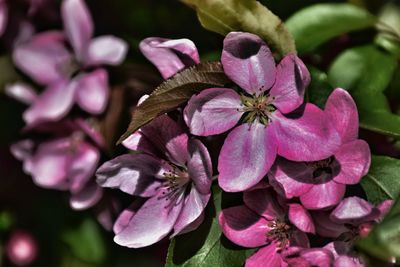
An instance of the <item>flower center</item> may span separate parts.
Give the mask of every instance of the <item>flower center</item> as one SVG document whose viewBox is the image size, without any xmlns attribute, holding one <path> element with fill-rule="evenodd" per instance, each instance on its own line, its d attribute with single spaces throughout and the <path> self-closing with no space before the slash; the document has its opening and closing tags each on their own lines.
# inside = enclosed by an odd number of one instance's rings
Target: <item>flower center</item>
<svg viewBox="0 0 400 267">
<path fill-rule="evenodd" d="M 332 174 L 333 172 L 333 170 L 332 165 L 335 160 L 335 159 L 333 156 L 326 159 L 318 161 L 310 162 L 306 162 L 307 165 L 314 169 L 313 176 L 313 178 L 316 178 L 320 176 L 324 173 L 328 174 Z"/>
<path fill-rule="evenodd" d="M 246 114 L 244 118 L 244 122 L 249 123 L 253 123 L 257 119 L 261 124 L 267 125 L 270 121 L 270 115 L 277 109 L 272 103 L 274 99 L 268 95 L 261 94 L 257 96 L 256 95 L 248 96 L 242 94 L 241 99 L 243 108 L 239 111 L 245 112 Z"/>
<path fill-rule="evenodd" d="M 271 221 L 267 224 L 270 229 L 270 230 L 267 234 L 268 239 L 276 241 L 278 244 L 279 248 L 285 248 L 289 243 L 289 241 L 291 233 L 291 226 L 287 223 L 278 219 L 276 220 Z"/>
<path fill-rule="evenodd" d="M 168 171 L 164 172 L 163 175 L 165 179 L 163 186 L 166 190 L 162 191 L 162 197 L 160 198 L 165 198 L 166 201 L 170 201 L 171 205 L 172 204 L 176 203 L 180 198 L 181 193 L 185 190 L 187 186 L 190 181 L 189 173 L 184 169 L 178 167 L 171 163 L 169 163 L 170 167 Z"/>
</svg>

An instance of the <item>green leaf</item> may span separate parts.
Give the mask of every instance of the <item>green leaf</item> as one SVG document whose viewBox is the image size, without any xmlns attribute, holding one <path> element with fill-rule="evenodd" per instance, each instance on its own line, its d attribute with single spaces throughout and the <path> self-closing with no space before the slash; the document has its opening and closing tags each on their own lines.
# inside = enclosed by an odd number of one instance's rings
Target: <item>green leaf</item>
<svg viewBox="0 0 400 267">
<path fill-rule="evenodd" d="M 257 1 L 253 0 L 180 0 L 184 3 L 192 7 L 196 10 L 200 22 L 204 28 L 218 33 L 224 35 L 232 31 L 244 31 L 254 33 L 262 38 L 275 50 L 282 56 L 288 53 L 296 51 L 293 38 L 282 21 L 267 8 Z"/>
<path fill-rule="evenodd" d="M 396 199 L 400 192 L 400 160 L 394 158 L 383 156 L 372 156 L 371 166 L 367 175 L 361 180 L 361 184 L 366 194 L 369 201 L 375 204 L 377 204 L 387 199 Z"/>
<path fill-rule="evenodd" d="M 172 240 L 168 250 L 168 254 L 166 264 L 167 267 L 190 267 L 205 266 L 238 267 L 242 266 L 247 257 L 253 252 L 253 250 L 243 249 L 233 244 L 223 236 L 219 227 L 217 216 L 221 208 L 221 191 L 216 185 L 213 189 L 213 202 L 206 208 L 205 220 L 199 228 L 192 232 L 182 235 L 176 237 Z"/>
<path fill-rule="evenodd" d="M 286 25 L 294 37 L 297 49 L 299 54 L 303 54 L 311 51 L 320 45 L 332 38 L 351 31 L 358 30 L 373 26 L 377 19 L 367 11 L 354 5 L 343 3 L 325 3 L 323 4 L 318 4 L 304 8 L 296 13 L 286 21 Z"/>
<path fill-rule="evenodd" d="M 78 228 L 69 230 L 63 234 L 63 240 L 70 248 L 73 254 L 80 259 L 87 262 L 92 263 L 100 263 L 104 260 L 106 255 L 106 251 L 103 239 L 101 235 L 101 231 L 98 224 L 92 219 L 86 218 L 81 224 Z"/>
<path fill-rule="evenodd" d="M 359 111 L 360 123 L 360 127 L 383 134 L 392 136 L 396 138 L 400 138 L 400 116 L 392 113 L 389 106 L 387 99 L 384 93 L 391 81 L 394 73 L 397 67 L 397 61 L 395 56 L 380 50 L 376 47 L 372 45 L 368 45 L 349 49 L 340 54 L 330 67 L 328 71 L 328 78 L 330 83 L 335 87 L 341 87 L 349 91 L 355 100 Z"/>
<path fill-rule="evenodd" d="M 229 80 L 224 73 L 222 66 L 219 62 L 206 62 L 184 70 L 163 83 L 155 89 L 151 95 L 140 105 L 135 108 L 132 114 L 131 121 L 126 132 L 121 137 L 117 143 L 121 142 L 138 129 L 160 115 L 175 109 L 190 99 L 192 95 L 201 91 L 201 90 L 213 87 L 223 87 Z"/>
<path fill-rule="evenodd" d="M 314 103 L 318 106 L 323 109 L 328 98 L 330 94 L 333 90 L 332 86 L 329 84 L 327 74 L 312 66 L 307 66 L 310 72 L 311 78 L 311 82 L 308 88 L 307 89 L 306 94 L 308 102 Z"/>
</svg>

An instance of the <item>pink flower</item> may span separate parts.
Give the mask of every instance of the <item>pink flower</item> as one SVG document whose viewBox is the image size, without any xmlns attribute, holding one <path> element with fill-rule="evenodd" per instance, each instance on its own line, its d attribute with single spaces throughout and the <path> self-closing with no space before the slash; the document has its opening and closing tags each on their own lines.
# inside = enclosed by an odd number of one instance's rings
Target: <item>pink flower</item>
<svg viewBox="0 0 400 267">
<path fill-rule="evenodd" d="M 64 35 L 59 32 L 47 32 L 38 34 L 29 41 L 17 47 L 13 54 L 14 61 L 17 66 L 39 84 L 46 86 L 45 90 L 24 113 L 24 119 L 29 126 L 46 121 L 56 121 L 64 117 L 76 102 L 84 110 L 93 114 L 99 114 L 103 112 L 107 104 L 108 98 L 108 72 L 99 65 L 119 65 L 125 57 L 127 50 L 127 46 L 125 42 L 113 36 L 102 36 L 93 38 L 93 23 L 89 12 L 83 0 L 64 0 L 62 4 L 62 15 L 66 36 L 74 52 L 74 56 L 66 49 Z"/>
<path fill-rule="evenodd" d="M 308 239 L 305 233 L 315 233 L 314 225 L 310 214 L 300 205 L 295 203 L 287 204 L 277 199 L 277 195 L 269 188 L 259 188 L 249 191 L 245 191 L 243 195 L 244 205 L 223 209 L 219 215 L 219 223 L 225 236 L 234 243 L 241 246 L 251 248 L 261 247 L 258 251 L 246 260 L 246 266 L 286 266 L 284 260 L 283 253 L 292 247 L 301 247 L 305 248 L 309 247 Z"/>
<path fill-rule="evenodd" d="M 278 192 L 280 192 L 287 198 L 299 197 L 301 202 L 306 209 L 320 209 L 332 207 L 338 204 L 344 195 L 347 184 L 357 184 L 360 180 L 368 171 L 371 159 L 369 147 L 365 141 L 358 139 L 358 115 L 356 106 L 350 95 L 344 89 L 335 89 L 326 102 L 325 112 L 327 119 L 331 121 L 341 136 L 342 144 L 339 149 L 326 159 L 314 162 L 294 162 L 286 160 L 282 158 L 278 159 L 268 175 L 270 182 Z"/>
<path fill-rule="evenodd" d="M 12 233 L 6 245 L 6 254 L 10 261 L 17 266 L 27 266 L 31 264 L 36 260 L 38 252 L 38 246 L 37 242 L 33 236 L 29 233 L 25 231 L 19 230 Z"/>
<path fill-rule="evenodd" d="M 203 211 L 210 197 L 210 191 L 212 171 L 211 159 L 206 148 L 200 141 L 193 139 L 189 140 L 188 135 L 184 133 L 177 123 L 166 115 L 162 115 L 127 138 L 123 144 L 128 148 L 137 152 L 120 156 L 103 164 L 97 171 L 97 182 L 104 187 L 117 188 L 131 195 L 148 198 L 144 203 L 140 200 L 135 201 L 131 207 L 122 212 L 114 226 L 115 237 L 114 241 L 121 245 L 134 248 L 149 246 L 159 241 L 173 231 L 173 236 L 195 230 L 203 220 Z"/>
<path fill-rule="evenodd" d="M 308 267 L 312 266 L 323 267 L 329 267 L 333 265 L 334 259 L 333 253 L 329 250 L 325 248 L 309 248 L 291 247 L 283 252 L 282 255 L 284 258 L 284 262 L 288 264 L 283 266 L 300 267 Z"/>
<path fill-rule="evenodd" d="M 271 52 L 265 43 L 257 36 L 249 33 L 231 32 L 226 36 L 221 59 L 225 72 L 231 80 L 243 89 L 239 95 L 234 89 L 222 88 L 213 88 L 207 89 L 192 97 L 184 111 L 185 120 L 192 134 L 203 136 L 219 134 L 234 128 L 228 135 L 221 150 L 218 163 L 219 179 L 220 186 L 226 191 L 233 192 L 245 190 L 258 183 L 267 173 L 274 162 L 277 154 L 292 160 L 318 160 L 328 157 L 338 146 L 340 141 L 337 132 L 333 129 L 321 110 L 312 104 L 307 104 L 301 108 L 305 89 L 310 80 L 309 73 L 302 61 L 295 55 L 291 54 L 284 57 L 277 67 Z M 244 114 L 243 123 L 236 126 Z"/>
</svg>

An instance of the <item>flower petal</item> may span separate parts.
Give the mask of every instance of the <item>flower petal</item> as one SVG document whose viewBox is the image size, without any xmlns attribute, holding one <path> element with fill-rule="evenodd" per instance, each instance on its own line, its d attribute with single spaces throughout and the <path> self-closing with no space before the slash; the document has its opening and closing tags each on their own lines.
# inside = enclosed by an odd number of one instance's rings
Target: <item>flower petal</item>
<svg viewBox="0 0 400 267">
<path fill-rule="evenodd" d="M 144 203 L 144 199 L 135 199 L 135 200 L 129 207 L 122 211 L 116 220 L 113 227 L 113 231 L 116 235 L 117 234 L 124 230 L 129 224 L 130 220 L 132 219 L 135 214 Z"/>
<path fill-rule="evenodd" d="M 330 121 L 332 121 L 334 126 L 339 133 L 341 137 L 343 143 L 345 143 L 357 139 L 358 135 L 359 122 L 358 121 L 358 113 L 356 105 L 354 101 L 348 92 L 341 88 L 337 88 L 332 92 L 327 101 L 325 107 L 325 112 L 329 118 Z"/>
<path fill-rule="evenodd" d="M 289 204 L 289 210 L 288 215 L 290 222 L 296 226 L 296 227 L 302 231 L 307 233 L 311 233 L 315 234 L 315 227 L 312 219 L 310 215 L 306 209 L 302 206 L 300 204 L 292 203 L 293 204 Z"/>
<path fill-rule="evenodd" d="M 209 194 L 212 181 L 212 165 L 210 156 L 208 150 L 199 140 L 193 139 L 189 141 L 189 148 L 190 158 L 187 164 L 188 173 L 196 188 L 201 194 Z"/>
<path fill-rule="evenodd" d="M 90 43 L 88 49 L 86 61 L 86 65 L 94 66 L 106 64 L 107 65 L 120 65 L 124 60 L 128 51 L 128 46 L 126 42 L 121 39 L 114 36 L 101 36 L 93 39 Z"/>
<path fill-rule="evenodd" d="M 103 189 L 100 187 L 95 183 L 91 183 L 91 184 L 85 187 L 80 191 L 72 194 L 71 198 L 70 199 L 70 205 L 72 209 L 79 210 L 84 210 L 96 205 L 103 195 Z"/>
<path fill-rule="evenodd" d="M 8 96 L 13 98 L 25 104 L 30 105 L 37 99 L 37 94 L 35 90 L 29 85 L 24 83 L 18 82 L 11 85 L 7 85 L 5 89 L 5 92 Z"/>
<path fill-rule="evenodd" d="M 151 245 L 159 241 L 167 235 L 172 229 L 182 209 L 184 201 L 181 193 L 173 203 L 162 195 L 168 191 L 160 190 L 158 194 L 146 201 L 134 215 L 125 229 L 119 232 L 114 238 L 115 242 L 120 245 L 132 248 L 137 248 Z"/>
<path fill-rule="evenodd" d="M 359 183 L 362 177 L 367 174 L 370 166 L 371 160 L 371 153 L 368 145 L 365 141 L 361 140 L 356 140 L 351 142 L 346 143 L 340 147 L 339 151 L 335 153 L 335 158 L 340 165 L 340 171 L 338 175 L 334 177 L 334 180 L 339 183 L 346 184 L 355 184 Z"/>
<path fill-rule="evenodd" d="M 306 88 L 310 82 L 310 74 L 307 69 L 303 62 L 294 54 L 289 54 L 284 57 L 281 61 L 277 67 L 276 78 L 275 83 L 270 92 L 270 95 L 275 98 L 273 104 L 283 113 L 288 113 L 294 110 L 300 106 L 303 102 L 304 97 L 304 93 Z"/>
<path fill-rule="evenodd" d="M 144 56 L 155 65 L 165 80 L 168 79 L 183 69 L 190 66 L 200 63 L 199 55 L 195 45 L 190 39 L 175 39 L 175 40 L 156 37 L 149 37 L 140 42 L 139 47 Z"/>
<path fill-rule="evenodd" d="M 380 212 L 380 215 L 378 219 L 376 220 L 380 221 L 390 210 L 393 204 L 393 200 L 389 199 L 382 201 L 377 207 L 377 208 Z"/>
<path fill-rule="evenodd" d="M 316 248 L 310 248 L 312 249 L 307 249 L 303 250 L 300 254 L 302 258 L 306 259 L 309 262 L 310 266 L 321 267 L 331 267 L 334 260 L 333 254 L 330 251 L 326 249 Z"/>
<path fill-rule="evenodd" d="M 333 267 L 363 267 L 366 266 L 362 263 L 360 259 L 356 257 L 344 256 L 339 256 L 335 261 Z"/>
<path fill-rule="evenodd" d="M 198 95 L 192 96 L 184 110 L 184 119 L 192 134 L 202 136 L 207 136 L 222 133 L 234 127 L 240 119 L 243 113 L 238 110 L 241 108 L 241 102 L 240 97 L 234 90 L 225 88 L 212 88 L 201 91 Z"/>
<path fill-rule="evenodd" d="M 261 266 L 286 267 L 289 265 L 283 261 L 282 257 L 278 251 L 279 251 L 278 247 L 276 243 L 271 243 L 271 244 L 267 246 L 260 249 L 245 261 L 245 267 L 257 267 Z"/>
<path fill-rule="evenodd" d="M 372 204 L 365 200 L 361 198 L 357 197 L 349 197 L 342 200 L 338 206 L 331 212 L 330 218 L 333 222 L 338 223 L 345 223 L 358 225 L 358 224 L 363 222 L 372 221 L 379 216 L 380 212 Z"/>
<path fill-rule="evenodd" d="M 283 115 L 276 110 L 273 114 L 273 120 L 277 120 L 276 134 L 278 142 L 278 154 L 290 160 L 299 161 L 317 161 L 331 156 L 340 147 L 340 137 L 324 114 L 324 112 L 314 105 L 307 103 L 304 108 L 303 112 L 292 114 L 288 117 Z"/>
<path fill-rule="evenodd" d="M 157 155 L 158 153 L 156 149 L 150 140 L 145 136 L 144 137 L 143 133 L 139 130 L 132 134 L 122 142 L 122 145 L 128 149 L 132 150 L 133 151 L 138 151 L 147 153 L 153 155 Z"/>
<path fill-rule="evenodd" d="M 85 60 L 88 47 L 91 39 L 93 35 L 93 24 L 91 16 L 89 11 L 84 1 L 85 0 L 63 0 L 61 10 L 64 27 L 66 34 L 74 50 L 78 60 L 83 61 Z"/>
<path fill-rule="evenodd" d="M 245 191 L 243 194 L 243 199 L 246 206 L 252 211 L 270 221 L 275 219 L 284 217 L 285 213 L 283 209 L 279 203 L 276 196 L 270 188 L 265 189 L 260 189 L 249 191 Z"/>
<path fill-rule="evenodd" d="M 102 69 L 98 69 L 93 72 L 81 75 L 72 81 L 72 86 L 76 87 L 76 100 L 80 107 L 84 110 L 90 113 L 94 114 L 98 114 L 102 113 L 105 109 L 107 105 L 109 93 L 108 82 L 108 75 L 106 70 Z"/>
<path fill-rule="evenodd" d="M 224 46 L 221 57 L 221 61 L 224 67 L 224 71 L 230 79 L 250 94 L 259 94 L 269 89 L 274 84 L 275 80 L 276 69 L 274 59 L 270 50 L 263 40 L 254 34 L 241 32 L 231 32 L 224 38 Z"/>
<path fill-rule="evenodd" d="M 268 227 L 268 221 L 264 218 L 258 215 L 242 204 L 241 206 L 238 206 L 225 209 L 222 210 L 219 215 L 219 223 L 224 234 L 229 240 L 238 245 L 245 247 L 257 247 L 262 246 L 268 243 L 266 235 L 270 229 Z"/>
<path fill-rule="evenodd" d="M 103 187 L 117 188 L 126 193 L 138 196 L 147 197 L 154 196 L 163 182 L 154 178 L 160 173 L 162 173 L 162 165 L 161 161 L 154 157 L 146 154 L 124 154 L 126 155 L 119 156 L 111 160 L 106 162 L 101 166 L 98 169 L 96 173 L 97 179 L 97 183 Z"/>
<path fill-rule="evenodd" d="M 258 183 L 267 173 L 275 160 L 277 147 L 274 131 L 274 125 L 272 124 L 267 127 L 259 123 L 254 123 L 250 125 L 244 124 L 237 127 L 229 133 L 223 145 L 219 156 L 218 165 L 219 176 L 218 180 L 219 184 L 225 191 L 232 192 L 244 191 Z"/>
<path fill-rule="evenodd" d="M 347 229 L 343 224 L 338 224 L 332 221 L 329 217 L 330 212 L 326 211 L 314 211 L 313 210 L 312 215 L 316 229 L 317 234 L 323 237 L 336 238 L 337 238 L 343 233 L 349 231 L 348 227 Z"/>
<path fill-rule="evenodd" d="M 6 2 L 4 1 L 0 1 L 0 37 L 2 36 L 5 31 L 7 25 L 8 19 L 8 6 Z"/>
</svg>

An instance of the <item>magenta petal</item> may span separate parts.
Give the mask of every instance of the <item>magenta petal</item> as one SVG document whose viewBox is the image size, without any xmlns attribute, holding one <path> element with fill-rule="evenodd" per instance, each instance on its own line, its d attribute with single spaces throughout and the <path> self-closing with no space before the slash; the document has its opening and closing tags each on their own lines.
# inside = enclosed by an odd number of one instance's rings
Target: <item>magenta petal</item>
<svg viewBox="0 0 400 267">
<path fill-rule="evenodd" d="M 239 32 L 231 32 L 224 38 L 224 46 L 221 57 L 221 61 L 224 67 L 224 71 L 230 79 L 250 94 L 259 94 L 269 89 L 274 84 L 275 80 L 276 69 L 274 59 L 270 50 L 263 40 L 254 34 Z"/>
<path fill-rule="evenodd" d="M 378 205 L 377 208 L 380 212 L 380 215 L 378 219 L 379 220 L 383 219 L 383 218 L 390 210 L 393 204 L 393 200 L 389 199 L 387 200 L 385 200 Z"/>
<path fill-rule="evenodd" d="M 306 209 L 302 206 L 300 204 L 292 203 L 293 204 L 289 204 L 289 210 L 288 215 L 290 222 L 296 226 L 296 227 L 302 231 L 307 233 L 311 233 L 315 234 L 315 227 L 312 219 L 310 215 Z"/>
<path fill-rule="evenodd" d="M 368 145 L 365 141 L 361 140 L 356 140 L 351 142 L 346 143 L 340 147 L 339 151 L 335 153 L 335 158 L 340 165 L 340 171 L 338 175 L 334 177 L 334 180 L 339 183 L 346 184 L 355 184 L 359 183 L 362 177 L 368 173 L 369 168 L 371 160 L 371 153 Z"/>
<path fill-rule="evenodd" d="M 334 154 L 341 144 L 339 135 L 332 126 L 322 110 L 320 110 L 317 106 L 307 103 L 302 114 L 291 114 L 289 118 L 276 111 L 273 114 L 273 119 L 277 121 L 276 134 L 278 141 L 278 154 L 290 160 L 299 161 L 317 161 L 328 157 Z"/>
<path fill-rule="evenodd" d="M 179 235 L 185 234 L 195 230 L 203 223 L 205 216 L 204 210 L 196 219 L 179 232 Z"/>
<path fill-rule="evenodd" d="M 175 202 L 171 202 L 162 194 L 167 192 L 161 189 L 158 194 L 146 201 L 134 215 L 125 229 L 121 231 L 115 236 L 114 241 L 120 245 L 132 248 L 137 248 L 151 245 L 159 241 L 167 235 L 172 229 L 178 217 L 181 212 L 184 201 L 183 197 L 183 193 L 177 196 Z"/>
<path fill-rule="evenodd" d="M 273 104 L 283 113 L 288 113 L 294 110 L 300 106 L 303 102 L 304 95 L 305 89 L 310 82 L 310 75 L 306 67 L 299 57 L 293 54 L 289 54 L 284 57 L 281 61 L 277 67 L 276 81 L 269 94 L 274 98 Z"/>
<path fill-rule="evenodd" d="M 85 60 L 86 65 L 95 66 L 104 64 L 111 65 L 118 65 L 122 63 L 125 58 L 128 51 L 128 46 L 126 42 L 116 37 L 112 36 L 101 36 L 91 40 L 90 44 L 88 48 L 87 57 Z"/>
<path fill-rule="evenodd" d="M 13 98 L 25 104 L 29 105 L 33 103 L 37 98 L 37 94 L 36 92 L 30 85 L 19 82 L 18 82 L 11 85 L 7 85 L 5 89 L 5 92 L 8 96 Z"/>
<path fill-rule="evenodd" d="M 312 214 L 316 228 L 316 230 L 317 234 L 324 237 L 337 238 L 343 233 L 348 231 L 348 229 L 342 224 L 338 224 L 329 219 L 329 213 L 331 212 L 323 211 L 313 211 Z"/>
<path fill-rule="evenodd" d="M 293 162 L 286 160 L 282 158 L 276 159 L 276 161 L 268 175 L 270 183 L 278 192 L 282 191 L 286 198 L 291 199 L 289 198 L 298 197 L 310 190 L 313 185 L 312 183 L 313 173 L 313 169 L 308 166 L 304 163 L 300 162 Z"/>
<path fill-rule="evenodd" d="M 169 39 L 155 37 L 151 37 L 143 40 L 139 45 L 139 47 L 144 56 L 155 65 L 163 77 L 164 79 L 168 79 L 186 67 L 192 66 L 192 65 L 200 63 L 200 61 L 197 49 L 195 45 L 191 40 L 187 39 L 177 39 L 173 40 Z"/>
<path fill-rule="evenodd" d="M 334 260 L 333 254 L 329 251 L 330 250 L 318 248 L 314 248 L 312 249 L 307 249 L 303 250 L 300 254 L 302 258 L 306 259 L 309 262 L 310 266 L 321 267 L 331 267 Z"/>
<path fill-rule="evenodd" d="M 63 23 L 64 21 L 64 28 L 68 38 L 74 50 L 78 60 L 83 61 L 85 60 L 86 55 L 90 40 L 93 34 L 93 24 L 91 16 L 89 11 L 84 1 L 85 0 L 64 0 L 62 3 L 62 10 L 61 8 Z"/>
<path fill-rule="evenodd" d="M 116 235 L 117 234 L 126 228 L 129 224 L 129 223 L 135 214 L 143 204 L 145 200 L 141 199 L 136 199 L 129 207 L 122 211 L 116 220 L 113 227 L 113 231 Z"/>
<path fill-rule="evenodd" d="M 0 1 L 0 37 L 1 37 L 5 30 L 7 25 L 8 19 L 8 6 L 6 2 L 4 1 Z"/>
<path fill-rule="evenodd" d="M 246 247 L 257 247 L 265 245 L 268 241 L 266 235 L 270 229 L 268 227 L 268 221 L 264 218 L 259 216 L 255 213 L 246 207 L 245 205 L 223 209 L 219 215 L 219 223 L 221 227 L 222 231 L 226 237 L 234 243 L 241 246 Z"/>
<path fill-rule="evenodd" d="M 135 151 L 145 152 L 146 153 L 154 155 L 157 155 L 157 152 L 152 143 L 148 138 L 144 136 L 142 132 L 140 131 L 141 130 L 137 131 L 132 134 L 122 142 L 122 145 L 128 149 Z"/>
<path fill-rule="evenodd" d="M 161 185 L 162 181 L 154 178 L 163 172 L 161 161 L 152 156 L 144 154 L 124 154 L 126 155 L 119 156 L 111 160 L 106 162 L 101 166 L 98 169 L 96 173 L 98 184 L 103 187 L 118 188 L 122 191 L 133 195 L 145 197 L 150 197 L 156 194 L 156 192 Z"/>
<path fill-rule="evenodd" d="M 92 184 L 88 185 L 80 191 L 72 194 L 71 198 L 70 199 L 70 205 L 73 209 L 78 210 L 82 210 L 87 209 L 93 206 L 98 203 L 98 202 L 101 198 L 103 194 L 103 189 L 93 182 Z"/>
<path fill-rule="evenodd" d="M 81 75 L 72 81 L 72 86 L 76 87 L 76 100 L 80 107 L 84 110 L 90 113 L 94 114 L 98 114 L 102 113 L 105 109 L 107 105 L 109 93 L 108 82 L 108 75 L 106 70 L 102 69 L 98 69 L 93 72 Z"/>
<path fill-rule="evenodd" d="M 309 240 L 307 234 L 295 228 L 291 235 L 290 241 L 290 245 L 292 246 L 296 246 L 306 248 L 310 247 Z"/>
<path fill-rule="evenodd" d="M 245 191 L 243 194 L 243 199 L 246 206 L 252 211 L 270 221 L 278 218 L 282 218 L 285 213 L 283 209 L 280 205 L 278 201 L 276 196 L 270 188 L 266 189 L 261 189 L 249 191 Z"/>
<path fill-rule="evenodd" d="M 259 123 L 243 124 L 237 127 L 229 133 L 223 145 L 219 156 L 218 165 L 219 176 L 218 180 L 219 184 L 225 191 L 232 192 L 244 191 L 258 183 L 267 173 L 275 160 L 277 147 L 274 131 L 274 126 L 272 123 L 267 127 Z"/>
<path fill-rule="evenodd" d="M 337 223 L 343 223 L 358 224 L 367 221 L 371 221 L 378 217 L 380 212 L 370 203 L 362 198 L 356 197 L 349 197 L 342 200 L 338 206 L 333 210 L 330 216 L 331 220 Z"/>
<path fill-rule="evenodd" d="M 283 261 L 282 257 L 278 251 L 279 250 L 276 243 L 272 243 L 271 244 L 267 246 L 260 249 L 245 261 L 245 267 L 258 267 L 262 266 L 281 267 L 286 267 L 289 265 Z"/>
<path fill-rule="evenodd" d="M 192 185 L 189 195 L 185 197 L 185 199 L 182 210 L 178 217 L 174 226 L 174 233 L 170 236 L 173 237 L 179 234 L 184 230 L 200 216 L 204 210 L 209 200 L 211 193 L 205 195 L 198 192 L 197 188 Z"/>
<path fill-rule="evenodd" d="M 207 136 L 222 133 L 234 127 L 240 119 L 243 113 L 238 110 L 241 108 L 241 102 L 240 97 L 234 90 L 225 88 L 212 88 L 201 91 L 198 95 L 192 96 L 184 110 L 184 119 L 192 134 L 202 136 Z"/>
<path fill-rule="evenodd" d="M 335 261 L 333 267 L 363 267 L 365 266 L 358 258 L 354 257 L 347 256 L 343 255 L 344 256 L 339 256 Z"/>
<path fill-rule="evenodd" d="M 19 160 L 25 160 L 31 157 L 34 150 L 33 150 L 35 145 L 33 141 L 30 139 L 26 139 L 24 140 L 18 141 L 18 142 L 11 145 L 10 147 L 10 151 L 13 156 Z"/>
<path fill-rule="evenodd" d="M 342 142 L 345 143 L 357 139 L 358 135 L 358 113 L 356 105 L 354 101 L 348 92 L 341 88 L 337 88 L 332 92 L 327 101 L 325 108 L 325 112 L 342 138 Z"/>
<path fill-rule="evenodd" d="M 212 181 L 212 165 L 210 156 L 206 147 L 198 140 L 193 139 L 189 141 L 189 148 L 190 158 L 187 164 L 188 173 L 196 188 L 201 194 L 209 194 Z"/>
<path fill-rule="evenodd" d="M 300 200 L 303 205 L 306 209 L 320 209 L 332 207 L 338 204 L 342 199 L 344 195 L 346 187 L 345 185 L 336 183 L 335 181 L 330 178 L 330 175 L 325 174 L 319 178 L 319 184 L 314 184 L 312 188 L 307 192 L 301 196 L 300 195 Z"/>
</svg>

